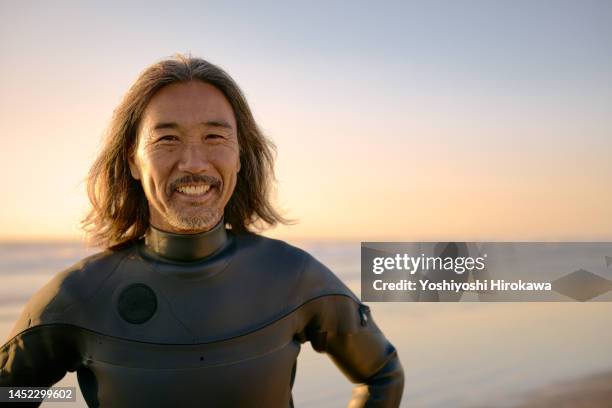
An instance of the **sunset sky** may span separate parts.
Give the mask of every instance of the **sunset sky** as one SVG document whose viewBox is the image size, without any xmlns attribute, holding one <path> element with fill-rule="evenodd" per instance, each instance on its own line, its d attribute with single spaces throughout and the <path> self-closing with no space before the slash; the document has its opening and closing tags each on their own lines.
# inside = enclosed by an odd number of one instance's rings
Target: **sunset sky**
<svg viewBox="0 0 612 408">
<path fill-rule="evenodd" d="M 189 52 L 224 67 L 241 86 L 262 129 L 277 145 L 278 203 L 288 217 L 300 220 L 295 226 L 277 228 L 266 234 L 277 237 L 367 240 L 611 240 L 612 233 L 612 1 L 568 1 L 318 2 L 264 2 L 253 10 L 253 2 L 143 2 L 112 5 L 108 2 L 0 2 L 0 113 L 2 198 L 0 202 L 0 239 L 80 238 L 78 224 L 88 207 L 83 182 L 113 110 L 133 80 L 148 65 L 177 52 Z"/>
</svg>

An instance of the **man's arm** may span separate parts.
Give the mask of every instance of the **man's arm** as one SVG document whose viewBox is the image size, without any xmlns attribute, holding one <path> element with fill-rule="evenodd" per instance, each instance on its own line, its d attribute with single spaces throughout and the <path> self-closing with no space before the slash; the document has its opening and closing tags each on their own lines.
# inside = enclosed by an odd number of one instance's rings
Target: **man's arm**
<svg viewBox="0 0 612 408">
<path fill-rule="evenodd" d="M 67 371 L 74 371 L 79 358 L 75 353 L 73 329 L 62 325 L 43 325 L 31 328 L 19 334 L 0 347 L 0 387 L 49 387 L 61 380 L 65 375 Z M 16 403 L 0 402 L 0 407 L 10 406 L 27 407 L 39 407 L 40 402 Z"/>
<path fill-rule="evenodd" d="M 67 371 L 74 371 L 79 362 L 78 349 L 76 342 L 77 334 L 75 326 L 63 323 L 58 319 L 53 317 L 64 305 L 65 297 L 60 292 L 63 274 L 55 277 L 42 288 L 28 301 L 10 333 L 5 344 L 0 347 L 0 387 L 49 387 L 61 380 L 65 375 Z M 24 407 L 38 407 L 41 403 L 24 402 L 14 403 L 0 402 L 0 407 L 9 406 Z"/>
<path fill-rule="evenodd" d="M 318 300 L 320 313 L 306 330 L 306 336 L 316 351 L 327 353 L 334 362 L 351 381 L 358 384 L 355 388 L 349 407 L 386 408 L 399 407 L 404 387 L 404 376 L 402 367 L 395 349 L 376 325 L 367 306 L 357 303 L 354 299 L 344 296 L 329 296 Z"/>
</svg>

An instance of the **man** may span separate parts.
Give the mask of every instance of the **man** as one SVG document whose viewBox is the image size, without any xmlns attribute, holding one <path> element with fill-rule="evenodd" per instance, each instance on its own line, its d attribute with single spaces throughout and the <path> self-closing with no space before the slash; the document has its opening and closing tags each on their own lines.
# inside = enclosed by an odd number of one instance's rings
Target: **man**
<svg viewBox="0 0 612 408">
<path fill-rule="evenodd" d="M 358 383 L 350 407 L 398 407 L 403 389 L 403 372 L 396 351 L 374 323 L 368 309 L 333 273 L 306 252 L 277 240 L 265 238 L 252 232 L 256 224 L 285 222 L 269 202 L 273 163 L 272 144 L 262 135 L 239 88 L 225 72 L 204 60 L 180 56 L 152 65 L 141 74 L 115 112 L 106 142 L 90 173 L 88 189 L 93 208 L 84 225 L 96 243 L 109 249 L 85 259 L 58 275 L 30 300 L 0 353 L 0 386 L 52 386 L 69 371 L 76 371 L 80 387 L 89 406 L 116 407 L 285 407 L 293 406 L 291 394 L 301 342 L 310 341 L 315 350 L 327 353 L 352 382 Z"/>
</svg>

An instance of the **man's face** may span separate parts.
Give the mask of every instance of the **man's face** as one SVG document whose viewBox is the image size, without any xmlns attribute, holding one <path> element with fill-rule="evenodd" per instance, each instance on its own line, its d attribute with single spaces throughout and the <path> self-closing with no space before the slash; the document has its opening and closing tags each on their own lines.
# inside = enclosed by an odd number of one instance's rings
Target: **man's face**
<svg viewBox="0 0 612 408">
<path fill-rule="evenodd" d="M 240 164 L 236 120 L 231 106 L 220 90 L 199 80 L 165 86 L 155 94 L 145 109 L 137 133 L 137 143 L 129 163 L 132 176 L 141 181 L 149 205 L 151 225 L 162 230 L 178 233 L 195 233 L 209 230 L 219 222 L 236 185 Z"/>
</svg>

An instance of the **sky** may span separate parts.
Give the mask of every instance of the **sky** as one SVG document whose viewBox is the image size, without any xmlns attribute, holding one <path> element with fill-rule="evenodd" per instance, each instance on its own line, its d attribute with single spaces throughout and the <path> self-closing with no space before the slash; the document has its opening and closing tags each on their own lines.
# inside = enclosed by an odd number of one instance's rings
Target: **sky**
<svg viewBox="0 0 612 408">
<path fill-rule="evenodd" d="M 106 125 L 125 91 L 146 66 L 179 52 L 204 58 L 226 69 L 244 91 L 261 129 L 277 146 L 275 202 L 285 215 L 298 223 L 266 231 L 266 235 L 283 238 L 346 239 L 362 241 L 475 240 L 612 240 L 612 45 L 612 3 L 608 1 L 576 1 L 280 2 L 169 2 L 0 2 L 0 174 L 3 189 L 0 204 L 0 240 L 59 239 L 82 238 L 78 223 L 88 209 L 84 179 L 99 148 Z"/>
</svg>

